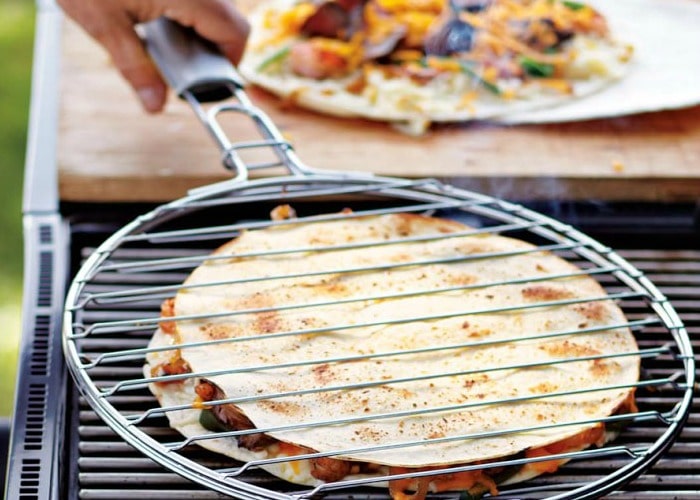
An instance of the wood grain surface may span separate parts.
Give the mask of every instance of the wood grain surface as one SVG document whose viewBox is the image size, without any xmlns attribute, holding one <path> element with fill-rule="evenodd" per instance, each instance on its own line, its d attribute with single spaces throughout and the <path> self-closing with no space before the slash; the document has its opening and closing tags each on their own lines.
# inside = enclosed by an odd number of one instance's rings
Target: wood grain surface
<svg viewBox="0 0 700 500">
<path fill-rule="evenodd" d="M 249 94 L 270 116 L 292 143 L 300 157 L 309 165 L 328 169 L 363 171 L 402 177 L 436 177 L 456 185 L 510 199 L 580 199 L 666 201 L 696 201 L 700 195 L 700 107 L 567 124 L 506 126 L 485 123 L 439 126 L 420 137 L 405 136 L 385 124 L 361 120 L 343 120 L 296 109 L 255 88 L 249 88 Z M 189 107 L 172 95 L 165 112 L 156 116 L 144 115 L 131 91 L 110 64 L 107 54 L 70 21 L 65 21 L 62 35 L 58 159 L 61 200 L 70 201 L 168 201 L 184 195 L 188 189 L 229 178 L 231 174 L 221 166 L 219 151 Z M 224 125 L 228 136 L 235 140 L 253 137 L 248 119 L 237 115 L 226 119 Z"/>
</svg>

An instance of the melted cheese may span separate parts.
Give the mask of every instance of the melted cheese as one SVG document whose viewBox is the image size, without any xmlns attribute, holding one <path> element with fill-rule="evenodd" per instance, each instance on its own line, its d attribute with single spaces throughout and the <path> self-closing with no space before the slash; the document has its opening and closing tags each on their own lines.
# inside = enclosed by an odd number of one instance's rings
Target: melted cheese
<svg viewBox="0 0 700 500">
<path fill-rule="evenodd" d="M 607 25 L 601 15 L 587 5 L 577 8 L 570 8 L 561 1 L 543 0 L 494 0 L 488 8 L 476 13 L 460 12 L 461 19 L 478 30 L 471 50 L 464 55 L 469 59 L 482 64 L 494 57 L 509 57 L 526 56 L 534 61 L 556 65 L 557 74 L 565 73 L 568 78 L 587 78 L 591 76 L 606 76 L 611 72 L 606 68 L 620 65 L 611 63 L 611 57 L 596 55 L 584 59 L 579 57 L 577 64 L 569 71 L 563 71 L 572 61 L 572 55 L 577 49 L 566 49 L 553 53 L 525 42 L 519 31 L 523 29 L 523 22 L 531 28 L 533 37 L 548 41 L 545 45 L 549 46 L 557 44 L 557 34 L 547 27 L 549 22 L 560 32 L 572 32 L 579 36 L 588 35 L 603 37 L 607 34 Z M 405 51 L 406 47 L 422 50 L 425 41 L 434 27 L 443 24 L 441 20 L 450 15 L 448 2 L 444 0 L 374 0 L 366 3 L 363 8 L 363 29 L 358 31 L 351 42 L 327 39 L 323 48 L 338 54 L 353 62 L 348 65 L 348 71 L 355 69 L 362 61 L 362 42 L 379 43 L 400 29 L 405 30 L 404 42 L 397 47 L 398 51 Z M 305 20 L 316 11 L 317 4 L 304 0 L 285 10 L 267 12 L 263 25 L 275 35 L 260 45 L 277 42 L 286 37 L 297 36 Z M 415 60 L 414 54 L 407 58 L 405 52 L 396 54 L 393 60 L 398 62 Z M 441 67 L 442 72 L 460 73 L 459 65 Z M 612 52 L 601 45 L 601 52 Z M 625 62 L 629 58 L 621 57 L 619 62 Z"/>
</svg>

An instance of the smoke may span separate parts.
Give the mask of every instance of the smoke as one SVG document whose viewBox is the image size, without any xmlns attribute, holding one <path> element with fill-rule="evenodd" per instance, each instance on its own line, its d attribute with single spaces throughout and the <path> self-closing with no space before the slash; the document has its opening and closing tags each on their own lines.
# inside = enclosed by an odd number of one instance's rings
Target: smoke
<svg viewBox="0 0 700 500">
<path fill-rule="evenodd" d="M 589 212 L 600 212 L 605 210 L 605 202 L 597 199 L 590 199 L 583 190 L 582 186 L 574 180 L 563 179 L 558 177 L 505 177 L 492 176 L 476 178 L 440 179 L 445 183 L 459 188 L 515 203 L 520 203 L 556 219 L 564 221 L 575 226 L 579 224 L 582 211 Z"/>
</svg>

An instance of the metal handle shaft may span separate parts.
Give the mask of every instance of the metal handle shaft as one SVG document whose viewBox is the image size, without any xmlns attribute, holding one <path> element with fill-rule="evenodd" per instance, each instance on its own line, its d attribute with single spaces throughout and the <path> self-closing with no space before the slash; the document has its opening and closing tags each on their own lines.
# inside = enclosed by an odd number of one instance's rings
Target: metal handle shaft
<svg viewBox="0 0 700 500">
<path fill-rule="evenodd" d="M 213 46 L 190 29 L 162 17 L 143 25 L 144 33 L 147 48 L 165 78 L 178 95 L 188 102 L 217 143 L 222 153 L 223 165 L 234 173 L 234 178 L 219 185 L 208 186 L 190 191 L 194 195 L 211 195 L 233 183 L 246 181 L 251 170 L 285 167 L 290 173 L 299 176 L 321 173 L 334 176 L 359 175 L 370 177 L 366 174 L 331 172 L 314 169 L 304 164 L 294 152 L 292 147 L 263 110 L 254 105 L 244 91 L 244 83 L 234 66 Z M 223 112 L 233 112 L 249 116 L 263 140 L 233 143 L 227 136 L 216 117 Z M 268 149 L 273 155 L 271 160 L 254 163 L 247 162 L 241 155 L 241 150 Z M 232 97 L 234 102 L 217 104 L 205 110 L 200 103 L 221 101 Z"/>
</svg>

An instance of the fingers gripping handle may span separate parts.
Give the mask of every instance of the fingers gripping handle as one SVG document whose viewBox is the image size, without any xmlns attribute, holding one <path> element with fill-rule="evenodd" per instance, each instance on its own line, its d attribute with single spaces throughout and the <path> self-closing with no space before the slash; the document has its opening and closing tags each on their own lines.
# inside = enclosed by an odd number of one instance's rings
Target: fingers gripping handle
<svg viewBox="0 0 700 500">
<path fill-rule="evenodd" d="M 162 17 L 143 25 L 147 49 L 170 86 L 181 96 L 186 92 L 190 92 L 200 102 L 218 101 L 230 97 L 234 88 L 243 86 L 243 81 L 230 62 L 217 49 L 200 37 L 194 31 L 166 18 Z"/>
<path fill-rule="evenodd" d="M 192 195 L 209 196 L 228 189 L 232 182 L 242 182 L 247 179 L 249 170 L 283 166 L 293 173 L 301 175 L 311 172 L 295 155 L 290 145 L 263 111 L 253 105 L 243 91 L 243 81 L 232 64 L 215 48 L 192 30 L 165 18 L 161 17 L 142 26 L 147 49 L 170 86 L 182 97 L 188 101 L 217 143 L 223 154 L 224 165 L 235 173 L 235 178 L 220 185 L 214 185 L 191 191 Z M 223 111 L 242 113 L 252 118 L 263 138 L 260 142 L 232 143 L 217 120 L 217 115 Z M 271 148 L 277 158 L 271 161 L 251 165 L 244 160 L 239 153 L 240 148 L 262 147 Z M 236 102 L 228 105 L 220 105 L 205 110 L 198 103 L 224 100 L 232 96 L 236 97 Z"/>
</svg>

